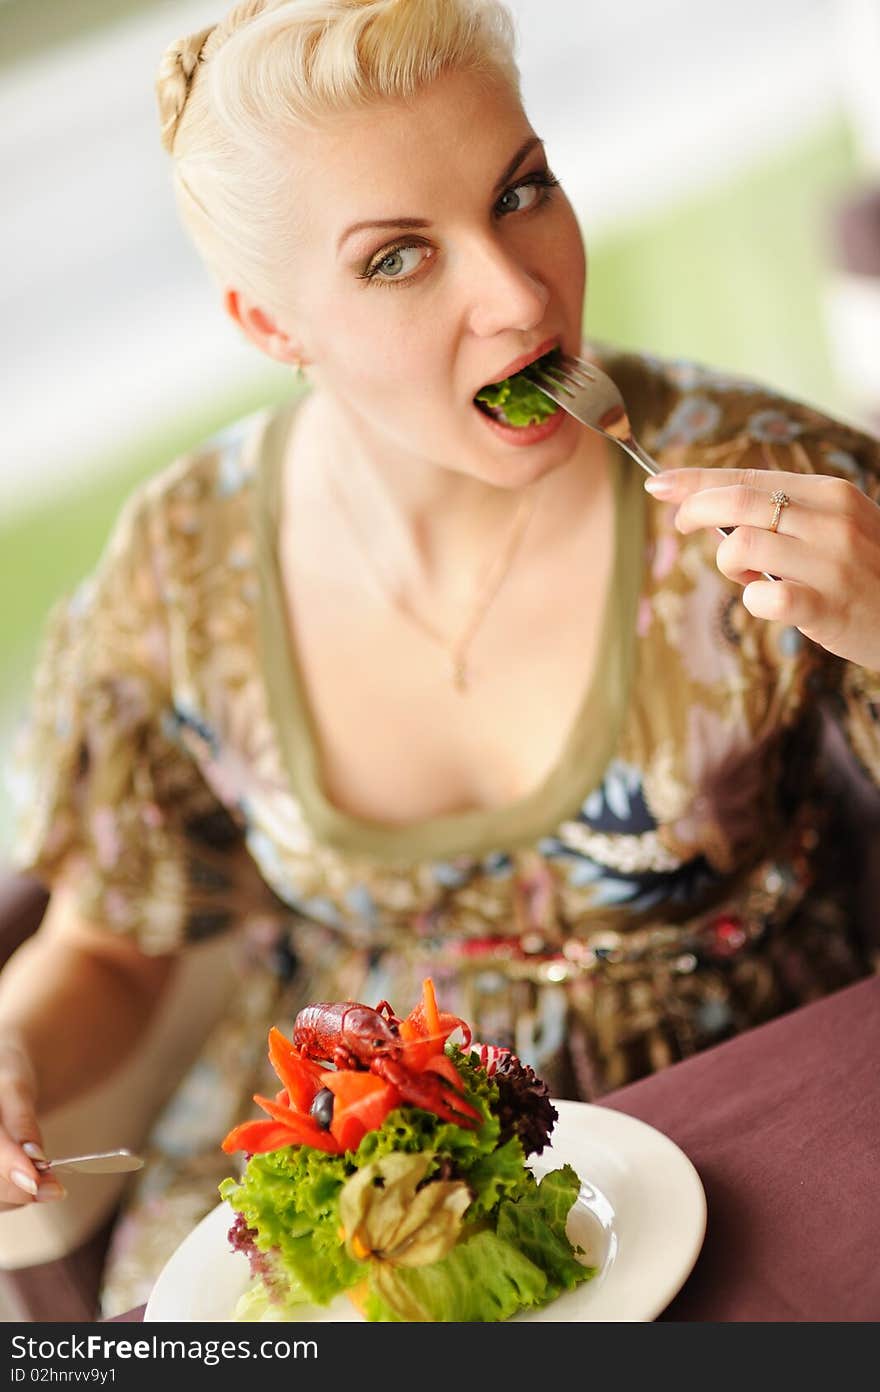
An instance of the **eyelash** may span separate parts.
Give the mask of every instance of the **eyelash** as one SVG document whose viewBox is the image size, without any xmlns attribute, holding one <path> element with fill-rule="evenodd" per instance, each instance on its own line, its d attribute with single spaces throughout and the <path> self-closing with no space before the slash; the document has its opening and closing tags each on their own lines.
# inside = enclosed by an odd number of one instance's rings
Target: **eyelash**
<svg viewBox="0 0 880 1392">
<path fill-rule="evenodd" d="M 395 244 L 383 250 L 358 277 L 368 285 L 392 288 L 411 284 L 417 276 L 417 272 L 403 278 L 384 278 L 378 275 L 378 270 L 387 258 L 404 249 L 422 246 L 424 243 L 410 239 Z M 534 212 L 548 204 L 560 182 L 550 170 L 536 172 L 510 185 L 501 194 L 498 201 L 510 192 L 524 186 L 534 186 L 543 189 L 543 196 L 533 207 L 524 211 Z M 509 216 L 509 213 L 501 213 L 501 217 Z"/>
</svg>

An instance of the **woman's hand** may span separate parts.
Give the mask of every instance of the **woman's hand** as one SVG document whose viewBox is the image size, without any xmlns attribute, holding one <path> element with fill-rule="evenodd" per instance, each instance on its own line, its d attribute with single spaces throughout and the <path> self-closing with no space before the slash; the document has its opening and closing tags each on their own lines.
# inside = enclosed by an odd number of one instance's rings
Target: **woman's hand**
<svg viewBox="0 0 880 1392">
<path fill-rule="evenodd" d="M 674 525 L 685 534 L 701 528 L 733 527 L 737 530 L 718 544 L 717 566 L 729 579 L 744 586 L 743 604 L 756 617 L 797 627 L 805 636 L 830 652 L 867 669 L 880 672 L 880 508 L 850 482 L 834 477 L 791 473 L 773 470 L 688 468 L 666 471 L 646 482 L 645 487 L 658 500 L 678 504 Z M 779 489 L 791 500 L 780 512 L 777 530 L 770 530 L 776 508 L 770 496 Z M 761 572 L 780 577 L 779 582 L 762 578 Z"/>
<path fill-rule="evenodd" d="M 32 1065 L 22 1044 L 12 1036 L 7 1035 L 0 1042 L 0 1210 L 27 1203 L 62 1198 L 66 1192 L 54 1177 L 40 1173 L 32 1162 L 45 1158 L 40 1129 L 36 1114 L 36 1081 Z"/>
</svg>

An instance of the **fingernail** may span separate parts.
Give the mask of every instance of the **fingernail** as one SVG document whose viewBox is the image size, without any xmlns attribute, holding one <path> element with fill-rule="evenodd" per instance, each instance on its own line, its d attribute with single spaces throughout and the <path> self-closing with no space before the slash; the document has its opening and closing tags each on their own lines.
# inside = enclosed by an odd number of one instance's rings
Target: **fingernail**
<svg viewBox="0 0 880 1392">
<path fill-rule="evenodd" d="M 646 490 L 656 497 L 667 497 L 672 495 L 676 490 L 676 486 L 673 480 L 665 478 L 662 475 L 649 477 L 644 484 Z"/>
<path fill-rule="evenodd" d="M 38 1188 L 37 1181 L 25 1172 L 19 1169 L 14 1169 L 10 1171 L 9 1178 L 15 1185 L 33 1197 L 37 1196 Z"/>
<path fill-rule="evenodd" d="M 43 1163 L 47 1163 L 47 1158 L 41 1146 L 34 1142 L 24 1142 L 21 1148 L 29 1158 Z"/>
<path fill-rule="evenodd" d="M 40 1184 L 36 1197 L 38 1202 L 57 1200 L 66 1196 L 66 1190 L 56 1180 L 48 1180 Z"/>
</svg>

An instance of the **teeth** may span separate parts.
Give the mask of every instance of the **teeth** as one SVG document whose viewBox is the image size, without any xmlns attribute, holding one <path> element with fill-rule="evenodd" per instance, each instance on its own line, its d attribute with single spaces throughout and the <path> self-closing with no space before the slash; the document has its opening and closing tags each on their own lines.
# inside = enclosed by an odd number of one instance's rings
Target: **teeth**
<svg viewBox="0 0 880 1392">
<path fill-rule="evenodd" d="M 510 423 L 502 407 L 493 407 L 484 402 L 478 402 L 477 406 L 483 413 L 500 422 L 509 425 Z"/>
<path fill-rule="evenodd" d="M 475 400 L 474 403 L 479 411 L 495 419 L 501 420 L 506 422 L 506 417 L 501 407 L 492 406 L 485 402 Z"/>
</svg>

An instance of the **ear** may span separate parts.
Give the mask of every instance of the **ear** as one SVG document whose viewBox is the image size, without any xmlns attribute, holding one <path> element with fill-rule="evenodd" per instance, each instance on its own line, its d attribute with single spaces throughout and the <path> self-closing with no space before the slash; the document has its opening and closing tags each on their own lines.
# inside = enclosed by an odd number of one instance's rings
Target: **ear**
<svg viewBox="0 0 880 1392">
<path fill-rule="evenodd" d="M 223 293 L 223 307 L 250 341 L 259 349 L 275 360 L 287 365 L 301 366 L 306 362 L 301 346 L 293 341 L 287 332 L 281 328 L 269 314 L 259 306 L 250 302 L 241 292 L 228 287 Z"/>
</svg>

